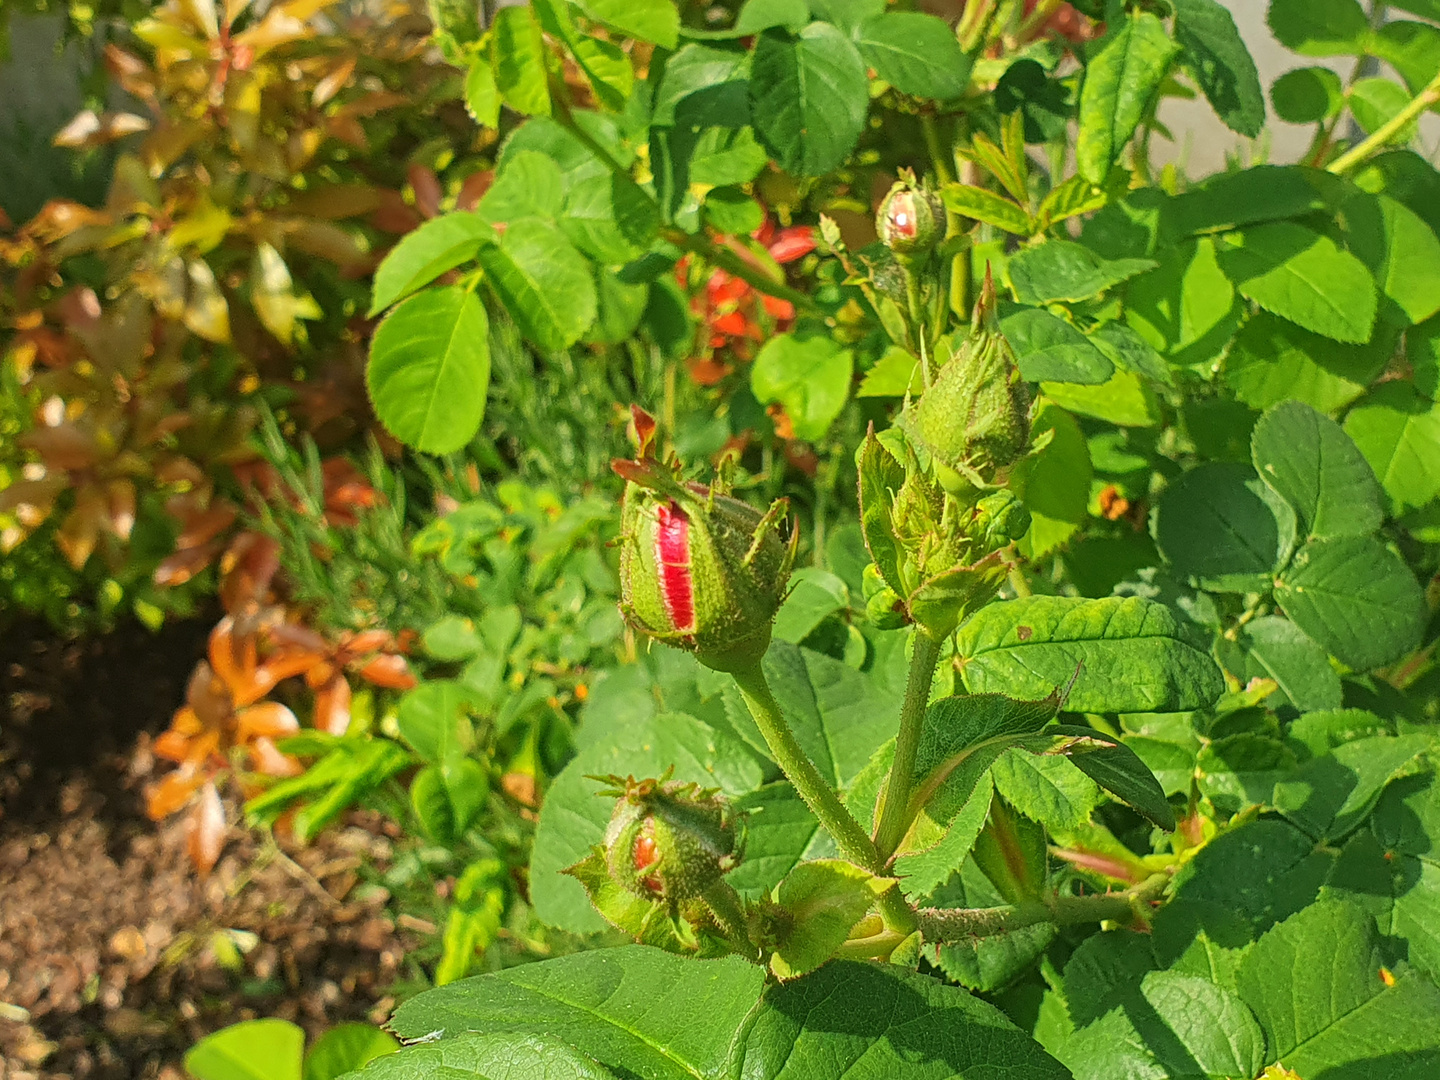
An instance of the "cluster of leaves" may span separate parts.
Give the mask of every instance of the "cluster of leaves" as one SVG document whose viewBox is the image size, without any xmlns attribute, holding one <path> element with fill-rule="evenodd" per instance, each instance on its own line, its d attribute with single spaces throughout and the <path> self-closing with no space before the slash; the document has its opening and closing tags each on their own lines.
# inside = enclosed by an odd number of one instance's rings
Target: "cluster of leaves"
<svg viewBox="0 0 1440 1080">
<path fill-rule="evenodd" d="M 673 265 L 720 271 L 794 308 L 752 360 L 707 326 L 708 347 L 750 378 L 726 384 L 736 408 L 753 397 L 798 441 L 844 446 L 852 419 L 929 388 L 931 365 L 964 354 L 969 300 L 990 270 L 1004 290 L 998 325 L 1037 401 L 1033 452 L 1002 477 L 1031 515 L 1006 596 L 972 613 L 931 655 L 919 631 L 884 629 L 864 615 L 872 523 L 832 533 L 780 612 L 762 671 L 730 678 L 663 649 L 597 683 L 562 771 L 541 806 L 528 885 L 537 916 L 574 934 L 620 929 L 640 944 L 561 958 L 427 993 L 401 1007 L 392 1027 L 414 1045 L 369 1067 L 366 1076 L 505 1074 L 509 1062 L 571 1076 L 837 1075 L 858 1063 L 879 1075 L 1303 1077 L 1428 1074 L 1440 1059 L 1433 933 L 1435 603 L 1422 584 L 1437 570 L 1434 348 L 1440 278 L 1435 169 L 1406 146 L 1414 119 L 1438 102 L 1428 20 L 1375 31 L 1356 4 L 1271 4 L 1276 35 L 1305 55 L 1379 55 L 1406 83 L 1355 81 L 1314 117 L 1319 133 L 1304 165 L 1238 167 L 1198 185 L 1149 163 L 1160 103 L 1193 83 L 1237 133 L 1260 134 L 1266 98 L 1229 14 L 1210 0 L 1075 5 L 1092 20 L 1071 38 L 1046 32 L 1059 4 L 968 4 L 959 25 L 878 4 L 748 2 L 729 25 L 685 25 L 670 5 L 591 2 L 507 12 L 486 28 L 446 27 L 479 122 L 495 124 L 500 104 L 529 117 L 504 142 L 488 207 L 439 219 L 398 246 L 377 277 L 376 309 L 397 303 L 371 349 L 370 388 L 383 422 L 420 449 L 470 437 L 489 358 L 474 329 L 501 308 L 533 345 L 559 351 L 596 333 L 613 281 L 636 291 L 625 333 L 662 353 L 673 341 Z M 746 838 L 709 917 L 625 887 L 605 857 L 610 810 L 593 777 L 659 776 L 717 791 L 744 816 Z M 856 216 L 889 154 L 927 173 L 947 212 L 932 260 L 895 259 Z M 818 216 L 823 245 L 788 276 L 755 237 L 769 211 Z M 841 818 L 876 836 L 897 781 L 908 799 L 899 842 L 865 853 Z M 1286 76 L 1271 91 L 1279 114 L 1294 117 L 1296 87 L 1312 75 Z M 840 817 L 797 766 L 797 754 L 844 803 Z"/>
</svg>

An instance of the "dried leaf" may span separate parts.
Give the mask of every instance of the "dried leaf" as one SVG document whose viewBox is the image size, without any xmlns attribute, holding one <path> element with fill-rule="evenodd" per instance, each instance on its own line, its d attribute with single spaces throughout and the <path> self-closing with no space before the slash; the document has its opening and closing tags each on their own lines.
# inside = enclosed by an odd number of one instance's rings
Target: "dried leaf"
<svg viewBox="0 0 1440 1080">
<path fill-rule="evenodd" d="M 203 873 L 208 873 L 217 862 L 224 844 L 226 828 L 224 808 L 217 790 L 212 782 L 207 782 L 201 791 L 199 800 L 191 811 L 187 824 L 187 851 L 194 865 Z"/>
</svg>

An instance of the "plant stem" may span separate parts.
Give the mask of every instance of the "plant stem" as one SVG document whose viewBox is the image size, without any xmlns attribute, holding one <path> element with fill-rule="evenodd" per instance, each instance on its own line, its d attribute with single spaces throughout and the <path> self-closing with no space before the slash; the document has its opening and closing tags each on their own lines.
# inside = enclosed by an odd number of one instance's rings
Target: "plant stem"
<svg viewBox="0 0 1440 1080">
<path fill-rule="evenodd" d="M 745 918 L 739 897 L 734 888 L 722 878 L 709 887 L 702 896 L 725 934 L 737 945 L 749 945 L 750 941 L 746 928 Z"/>
<path fill-rule="evenodd" d="M 953 179 L 946 152 L 940 138 L 936 117 L 928 114 L 921 114 L 920 121 L 925 140 L 938 181 L 942 184 L 950 183 Z"/>
<path fill-rule="evenodd" d="M 1024 18 L 1017 34 L 1018 41 L 1026 42 L 1038 34 L 1045 24 L 1056 12 L 1060 8 L 1061 0 L 1040 0 L 1030 14 Z"/>
<path fill-rule="evenodd" d="M 935 668 L 942 644 L 930 636 L 923 628 L 917 627 L 914 636 L 913 649 L 897 734 L 894 759 L 885 790 L 884 802 L 875 836 L 875 845 L 881 859 L 888 861 L 899 845 L 910 825 L 909 806 L 913 773 Z"/>
<path fill-rule="evenodd" d="M 1387 145 L 1393 137 L 1420 114 L 1440 102 L 1440 72 L 1405 107 L 1368 137 L 1331 163 L 1327 168 L 1331 173 L 1342 175 Z"/>
<path fill-rule="evenodd" d="M 731 673 L 767 745 L 785 775 L 811 810 L 835 840 L 845 858 L 878 876 L 884 875 L 884 866 L 871 839 L 848 810 L 799 745 L 768 685 L 758 660 L 752 667 Z M 915 916 L 896 886 L 882 895 L 878 905 L 887 928 L 908 934 L 915 928 Z"/>
<path fill-rule="evenodd" d="M 1133 917 L 1145 905 L 1160 898 L 1169 882 L 1169 875 L 1161 873 L 1124 892 L 1089 896 L 1069 897 L 1055 896 L 1025 904 L 992 908 L 960 909 L 921 908 L 917 913 L 919 928 L 927 942 L 955 941 L 973 937 L 997 936 L 1044 922 L 1062 926 Z"/>
</svg>

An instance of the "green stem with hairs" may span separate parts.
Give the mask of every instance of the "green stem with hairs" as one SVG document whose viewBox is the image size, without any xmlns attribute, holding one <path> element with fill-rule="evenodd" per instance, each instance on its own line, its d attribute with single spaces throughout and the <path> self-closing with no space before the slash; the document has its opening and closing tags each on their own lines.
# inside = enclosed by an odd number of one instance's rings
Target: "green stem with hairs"
<svg viewBox="0 0 1440 1080">
<path fill-rule="evenodd" d="M 746 926 L 746 921 L 739 895 L 733 887 L 722 878 L 714 883 L 704 892 L 703 897 L 707 905 L 728 938 L 738 945 L 751 944 Z"/>
<path fill-rule="evenodd" d="M 805 753 L 788 725 L 757 660 L 752 666 L 731 673 L 750 711 L 776 762 L 809 808 L 834 839 L 845 858 L 878 876 L 884 876 L 884 864 L 872 841 Z M 914 929 L 914 914 L 896 888 L 891 888 L 880 898 L 879 907 L 886 926 L 891 929 L 908 933 Z"/>
<path fill-rule="evenodd" d="M 1370 136 L 1330 163 L 1328 171 L 1341 176 L 1388 145 L 1394 136 L 1423 112 L 1440 102 L 1440 72 L 1402 109 L 1393 117 L 1374 131 Z"/>
<path fill-rule="evenodd" d="M 1152 902 L 1161 898 L 1170 880 L 1169 874 L 1159 873 L 1125 892 L 1073 897 L 1054 896 L 1024 904 L 991 908 L 951 909 L 924 908 L 917 911 L 919 929 L 927 942 L 936 943 L 999 935 L 1043 923 L 1061 926 L 1134 918 Z"/>
<path fill-rule="evenodd" d="M 875 846 L 881 859 L 888 861 L 900 844 L 911 823 L 909 809 L 913 773 L 936 664 L 940 655 L 941 642 L 931 637 L 923 628 L 916 627 L 913 648 L 896 741 L 894 759 L 886 786 L 882 810 L 875 834 Z"/>
</svg>

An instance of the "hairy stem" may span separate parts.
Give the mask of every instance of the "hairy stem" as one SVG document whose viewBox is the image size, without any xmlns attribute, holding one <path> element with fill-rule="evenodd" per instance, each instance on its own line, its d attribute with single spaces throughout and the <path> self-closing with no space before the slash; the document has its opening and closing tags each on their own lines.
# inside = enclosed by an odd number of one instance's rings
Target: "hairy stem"
<svg viewBox="0 0 1440 1080">
<path fill-rule="evenodd" d="M 1378 128 L 1368 137 L 1331 163 L 1327 168 L 1331 173 L 1342 175 L 1388 145 L 1394 136 L 1423 112 L 1440 102 L 1440 72 L 1402 109 L 1390 120 Z"/>
<path fill-rule="evenodd" d="M 737 944 L 745 945 L 750 943 L 744 915 L 739 896 L 733 887 L 722 878 L 709 887 L 702 896 L 727 937 Z"/>
<path fill-rule="evenodd" d="M 785 775 L 820 822 L 833 837 L 845 858 L 876 875 L 884 875 L 884 864 L 872 841 L 799 745 L 770 689 L 758 661 L 752 667 L 731 673 L 767 745 Z M 891 888 L 880 898 L 879 905 L 886 927 L 908 934 L 915 926 L 915 915 L 896 888 Z"/>
<path fill-rule="evenodd" d="M 998 935 L 1042 923 L 1062 926 L 1131 918 L 1146 905 L 1160 898 L 1170 880 L 1167 874 L 1161 873 L 1124 892 L 1074 897 L 1055 896 L 1025 904 L 992 908 L 960 909 L 923 908 L 917 912 L 919 929 L 927 942 L 935 943 Z"/>
<path fill-rule="evenodd" d="M 899 723 L 894 759 L 885 790 L 883 806 L 875 835 L 875 845 L 881 860 L 888 860 L 899 845 L 910 825 L 909 803 L 915 762 L 935 668 L 942 645 L 922 628 L 916 627 L 913 649 Z"/>
</svg>

